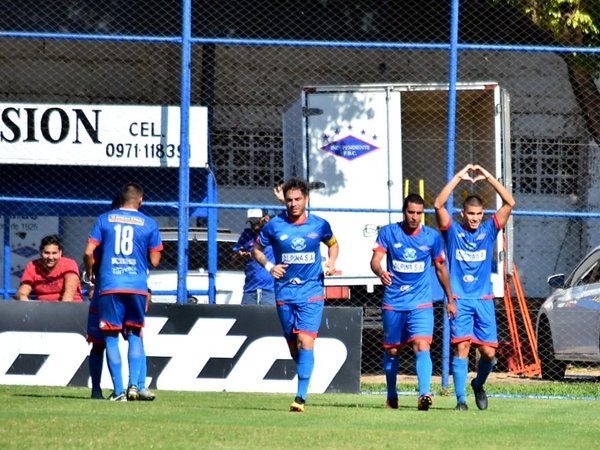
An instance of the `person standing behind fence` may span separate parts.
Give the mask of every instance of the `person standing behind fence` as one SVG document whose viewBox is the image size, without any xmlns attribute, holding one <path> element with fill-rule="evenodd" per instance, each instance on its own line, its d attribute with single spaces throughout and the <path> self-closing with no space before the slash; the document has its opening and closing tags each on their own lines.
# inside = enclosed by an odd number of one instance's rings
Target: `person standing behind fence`
<svg viewBox="0 0 600 450">
<path fill-rule="evenodd" d="M 148 262 L 154 267 L 158 266 L 163 248 L 158 226 L 154 220 L 139 211 L 143 200 L 143 189 L 138 183 L 127 183 L 122 190 L 123 205 L 120 209 L 102 214 L 98 219 L 88 239 L 88 243 L 84 255 L 84 262 L 87 273 L 93 274 L 94 252 L 97 246 L 102 246 L 102 254 L 99 264 L 100 283 L 98 287 L 100 298 L 100 326 L 105 336 L 107 360 L 113 381 L 114 391 L 108 399 L 115 401 L 137 400 L 140 396 L 137 385 L 143 359 L 145 355 L 141 338 L 141 331 L 144 325 L 148 288 L 147 284 L 148 270 Z M 122 364 L 118 346 L 119 334 L 126 327 L 128 347 L 129 380 L 126 394 L 124 390 L 122 376 Z"/>
<path fill-rule="evenodd" d="M 82 302 L 82 296 L 79 268 L 75 260 L 63 256 L 61 240 L 57 235 L 49 235 L 42 238 L 40 245 L 40 258 L 27 263 L 18 289 L 15 295 L 15 299 L 25 301 L 32 295 L 39 301 L 45 301 Z"/>
<path fill-rule="evenodd" d="M 410 344 L 415 354 L 419 396 L 417 406 L 418 410 L 428 410 L 432 404 L 430 389 L 432 370 L 430 347 L 432 340 L 434 321 L 430 268 L 434 264 L 437 278 L 449 300 L 447 311 L 451 318 L 456 312 L 452 299 L 449 276 L 445 263 L 444 245 L 440 235 L 436 230 L 421 224 L 425 202 L 418 194 L 409 194 L 403 201 L 403 222 L 383 226 L 379 231 L 370 265 L 374 274 L 379 277 L 385 287 L 382 305 L 382 319 L 384 334 L 384 369 L 387 387 L 386 408 L 398 409 L 397 378 L 399 366 L 399 348 Z M 381 268 L 381 261 L 386 255 L 386 268 Z"/>
<path fill-rule="evenodd" d="M 495 241 L 500 230 L 504 228 L 515 205 L 515 200 L 502 184 L 484 168 L 478 165 L 468 164 L 455 175 L 440 192 L 434 203 L 438 225 L 447 246 L 451 284 L 458 312 L 457 317 L 451 321 L 451 341 L 454 348 L 452 367 L 457 403 L 456 410 L 467 410 L 466 395 L 466 387 L 468 372 L 468 357 L 471 344 L 478 346 L 480 356 L 476 376 L 471 383 L 475 396 L 476 405 L 481 410 L 487 409 L 488 401 L 484 385 L 495 363 L 495 353 L 498 345 L 494 298 L 491 277 Z M 451 194 L 462 180 L 473 184 L 484 180 L 493 187 L 504 203 L 489 220 L 483 220 L 483 204 L 481 198 L 475 195 L 470 195 L 464 200 L 461 211 L 462 225 L 454 222 L 445 205 Z"/>
<path fill-rule="evenodd" d="M 255 245 L 258 234 L 262 228 L 270 219 L 268 212 L 260 209 L 249 209 L 247 212 L 247 221 L 251 227 L 244 229 L 234 248 L 234 259 L 244 262 L 245 266 L 245 280 L 241 304 L 266 305 L 275 305 L 274 282 L 273 276 L 251 256 L 252 249 Z M 271 245 L 264 248 L 264 253 L 270 263 L 275 263 L 274 255 Z"/>
<path fill-rule="evenodd" d="M 291 412 L 304 412 L 308 389 L 314 366 L 314 345 L 320 326 L 324 305 L 324 277 L 320 247 L 322 241 L 328 248 L 328 262 L 326 275 L 334 275 L 339 246 L 328 222 L 318 216 L 305 212 L 308 201 L 308 185 L 304 180 L 293 177 L 282 186 L 286 211 L 270 220 L 262 229 L 252 253 L 254 258 L 275 278 L 275 291 L 277 311 L 291 355 L 297 366 L 298 388 L 296 396 L 290 407 Z M 276 264 L 270 263 L 265 254 L 265 247 L 273 246 Z"/>
</svg>

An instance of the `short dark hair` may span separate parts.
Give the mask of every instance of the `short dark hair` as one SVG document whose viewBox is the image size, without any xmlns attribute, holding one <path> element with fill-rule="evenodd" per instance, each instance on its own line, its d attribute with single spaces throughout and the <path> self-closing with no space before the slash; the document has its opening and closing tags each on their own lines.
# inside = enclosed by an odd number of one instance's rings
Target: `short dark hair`
<svg viewBox="0 0 600 450">
<path fill-rule="evenodd" d="M 293 190 L 299 190 L 302 192 L 303 196 L 307 196 L 309 191 L 308 187 L 308 183 L 304 180 L 298 177 L 293 177 L 284 183 L 282 190 L 285 197 L 288 191 Z"/>
<path fill-rule="evenodd" d="M 403 204 L 402 211 L 404 212 L 408 209 L 408 204 L 411 203 L 420 205 L 424 205 L 424 200 L 419 194 L 411 193 L 405 197 Z"/>
<path fill-rule="evenodd" d="M 53 235 L 48 235 L 42 238 L 40 244 L 39 251 L 42 252 L 45 247 L 49 245 L 57 245 L 59 250 L 62 250 L 62 244 L 61 240 L 59 236 L 55 234 L 51 234 Z"/>
<path fill-rule="evenodd" d="M 462 207 L 464 209 L 469 206 L 474 206 L 483 207 L 483 202 L 481 198 L 477 195 L 468 195 L 463 202 Z"/>
<path fill-rule="evenodd" d="M 123 201 L 122 205 L 123 204 L 136 200 L 143 197 L 144 192 L 142 186 L 139 184 L 134 182 L 130 182 L 123 186 L 121 193 L 121 197 Z"/>
</svg>

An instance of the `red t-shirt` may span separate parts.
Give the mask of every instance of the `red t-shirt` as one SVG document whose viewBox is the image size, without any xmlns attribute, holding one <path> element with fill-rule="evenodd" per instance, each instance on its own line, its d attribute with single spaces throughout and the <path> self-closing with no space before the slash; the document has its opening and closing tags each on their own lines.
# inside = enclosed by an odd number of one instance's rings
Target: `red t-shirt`
<svg viewBox="0 0 600 450">
<path fill-rule="evenodd" d="M 61 301 L 63 296 L 65 277 L 66 274 L 73 273 L 79 277 L 79 269 L 75 260 L 65 257 L 61 257 L 58 262 L 55 268 L 49 273 L 48 273 L 40 258 L 32 261 L 28 262 L 20 282 L 32 286 L 32 294 L 35 299 L 42 301 Z M 78 287 L 73 301 L 82 301 L 82 296 L 81 287 L 78 283 Z"/>
</svg>

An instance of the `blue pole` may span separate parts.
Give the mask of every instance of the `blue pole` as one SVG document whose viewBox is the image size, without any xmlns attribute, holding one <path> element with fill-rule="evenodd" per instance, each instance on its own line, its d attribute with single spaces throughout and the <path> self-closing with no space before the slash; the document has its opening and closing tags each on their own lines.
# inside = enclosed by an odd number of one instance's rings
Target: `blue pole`
<svg viewBox="0 0 600 450">
<path fill-rule="evenodd" d="M 452 0 L 451 5 L 450 43 L 449 60 L 449 78 L 448 101 L 448 125 L 447 148 L 447 168 L 446 177 L 447 181 L 451 180 L 455 171 L 455 146 L 456 124 L 456 111 L 457 95 L 456 90 L 458 66 L 458 40 L 459 18 L 459 0 Z M 450 360 L 450 330 L 449 321 L 447 316 L 444 312 L 443 317 L 443 342 L 442 365 L 442 390 L 448 390 L 449 384 Z M 448 199 L 447 206 L 448 211 L 453 211 L 453 195 L 451 194 Z M 447 305 L 447 298 L 443 304 Z"/>
<path fill-rule="evenodd" d="M 182 25 L 181 67 L 180 142 L 179 192 L 178 265 L 177 302 L 182 304 L 187 303 L 188 296 L 187 291 L 188 253 L 189 247 L 188 243 L 190 182 L 189 165 L 190 146 L 189 141 L 189 135 L 191 92 L 191 0 L 183 0 Z"/>
<path fill-rule="evenodd" d="M 218 210 L 215 208 L 208 208 L 207 215 L 208 219 L 207 223 L 208 227 L 207 233 L 208 241 L 208 269 L 209 281 L 208 288 L 209 304 L 216 304 L 216 284 L 217 262 L 218 255 L 217 254 L 217 218 Z M 216 182 L 213 175 L 213 172 L 209 170 L 207 180 L 207 199 L 209 203 L 216 203 Z"/>
<path fill-rule="evenodd" d="M 3 276 L 3 299 L 7 300 L 11 297 L 9 296 L 10 284 L 10 269 L 11 259 L 10 236 L 10 216 L 4 214 L 4 229 L 3 233 L 4 243 L 4 256 L 3 261 L 4 265 Z"/>
</svg>

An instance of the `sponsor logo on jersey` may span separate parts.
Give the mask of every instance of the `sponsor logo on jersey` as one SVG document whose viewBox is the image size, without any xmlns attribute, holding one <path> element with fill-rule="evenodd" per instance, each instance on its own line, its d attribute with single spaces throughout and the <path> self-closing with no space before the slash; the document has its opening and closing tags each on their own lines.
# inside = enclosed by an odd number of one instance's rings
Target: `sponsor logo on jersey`
<svg viewBox="0 0 600 450">
<path fill-rule="evenodd" d="M 466 275 L 463 277 L 463 281 L 466 283 L 471 283 L 475 281 L 475 277 L 472 275 Z"/>
<path fill-rule="evenodd" d="M 305 249 L 306 247 L 306 242 L 304 238 L 302 237 L 298 237 L 300 238 L 294 238 L 291 243 L 292 248 L 297 251 L 301 251 Z"/>
<path fill-rule="evenodd" d="M 403 285 L 400 287 L 400 291 L 403 292 L 405 292 L 411 289 L 411 286 L 409 285 Z"/>
<path fill-rule="evenodd" d="M 402 273 L 421 273 L 425 271 L 425 263 L 422 261 L 412 262 L 408 262 L 393 260 L 392 265 L 394 271 Z"/>
<path fill-rule="evenodd" d="M 392 246 L 395 248 L 400 248 L 402 247 L 402 243 L 396 243 Z"/>
<path fill-rule="evenodd" d="M 486 260 L 487 253 L 485 249 L 474 252 L 458 249 L 456 251 L 456 259 L 460 261 L 469 262 L 481 262 Z"/>
<path fill-rule="evenodd" d="M 281 240 L 279 241 L 284 241 L 288 239 L 289 236 L 286 234 L 282 234 L 279 239 Z"/>
<path fill-rule="evenodd" d="M 403 258 L 407 261 L 413 261 L 417 258 L 417 254 L 415 249 L 411 248 L 406 248 L 403 253 Z"/>
<path fill-rule="evenodd" d="M 284 253 L 282 256 L 282 263 L 287 264 L 310 264 L 316 262 L 316 256 L 314 252 L 306 252 L 304 253 Z"/>
<path fill-rule="evenodd" d="M 112 214 L 108 216 L 108 221 L 112 223 L 123 223 L 127 224 L 143 226 L 144 224 L 144 219 L 141 217 L 135 217 L 116 214 Z"/>
</svg>

